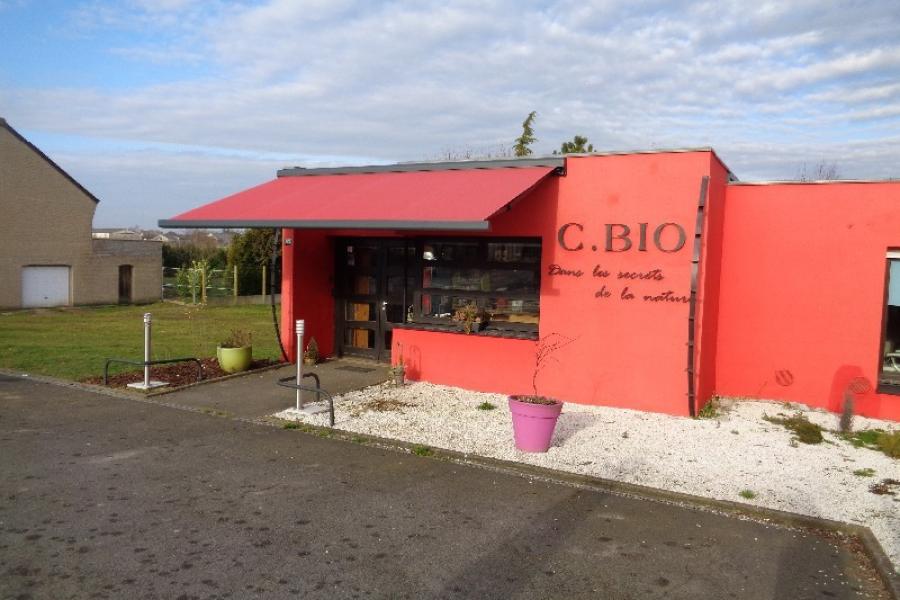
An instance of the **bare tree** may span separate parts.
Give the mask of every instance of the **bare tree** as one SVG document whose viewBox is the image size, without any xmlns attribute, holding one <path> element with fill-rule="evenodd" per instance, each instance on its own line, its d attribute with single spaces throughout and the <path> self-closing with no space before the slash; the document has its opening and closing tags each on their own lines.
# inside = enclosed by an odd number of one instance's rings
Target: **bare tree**
<svg viewBox="0 0 900 600">
<path fill-rule="evenodd" d="M 840 179 L 840 174 L 836 163 L 827 161 L 823 159 L 815 164 L 812 168 L 809 168 L 806 162 L 803 163 L 798 174 L 796 179 L 802 182 L 832 180 Z"/>
<path fill-rule="evenodd" d="M 453 148 L 447 148 L 441 151 L 436 160 L 454 161 L 465 160 L 485 160 L 509 158 L 514 156 L 512 148 L 502 144 L 498 144 L 494 146 L 474 147 L 468 146 Z"/>
</svg>

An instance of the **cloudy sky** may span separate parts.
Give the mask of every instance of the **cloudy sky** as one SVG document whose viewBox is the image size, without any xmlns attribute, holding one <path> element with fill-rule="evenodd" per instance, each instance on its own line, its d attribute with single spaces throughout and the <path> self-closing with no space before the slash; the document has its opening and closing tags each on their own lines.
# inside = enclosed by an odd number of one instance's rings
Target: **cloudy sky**
<svg viewBox="0 0 900 600">
<path fill-rule="evenodd" d="M 267 180 L 283 165 L 311 166 L 435 159 L 449 154 L 494 153 L 512 144 L 528 111 L 537 110 L 535 153 L 548 153 L 575 134 L 586 135 L 600 151 L 711 145 L 742 180 L 796 178 L 804 164 L 835 163 L 842 178 L 900 177 L 900 12 L 896 0 L 695 2 L 618 0 L 549 2 L 509 0 L 387 2 L 336 0 L 246 2 L 174 0 L 92 1 L 0 0 L 0 114 L 101 199 L 95 226 L 155 225 L 157 220 Z"/>
</svg>

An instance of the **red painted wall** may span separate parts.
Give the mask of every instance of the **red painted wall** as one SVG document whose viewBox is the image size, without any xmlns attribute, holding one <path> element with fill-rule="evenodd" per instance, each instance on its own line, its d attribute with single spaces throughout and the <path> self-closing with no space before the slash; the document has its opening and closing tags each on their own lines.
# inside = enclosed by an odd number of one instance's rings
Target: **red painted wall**
<svg viewBox="0 0 900 600">
<path fill-rule="evenodd" d="M 412 380 L 424 380 L 434 383 L 450 385 L 479 391 L 509 394 L 521 393 L 523 389 L 522 382 L 531 378 L 531 370 L 536 342 L 453 333 L 394 329 L 392 358 L 398 356 L 401 348 L 408 378 Z"/>
<path fill-rule="evenodd" d="M 319 349 L 320 355 L 324 357 L 333 355 L 335 350 L 334 305 L 333 289 L 334 283 L 334 243 L 328 232 L 290 229 L 285 229 L 283 239 L 292 243 L 283 245 L 282 317 L 281 324 L 282 340 L 292 361 L 296 361 L 296 344 L 295 321 L 301 319 L 305 320 L 305 334 L 304 343 L 308 344 L 310 338 L 315 336 Z"/>
<path fill-rule="evenodd" d="M 850 183 L 755 185 L 727 185 L 727 170 L 710 151 L 568 158 L 566 176 L 551 178 L 492 221 L 491 236 L 539 236 L 543 239 L 540 336 L 559 334 L 575 340 L 556 354 L 556 362 L 538 377 L 538 392 L 573 402 L 600 404 L 686 415 L 688 304 L 677 302 L 648 302 L 643 298 L 671 290 L 674 296 L 689 296 L 692 242 L 701 177 L 709 175 L 696 325 L 696 389 L 699 408 L 713 393 L 794 401 L 838 411 L 849 379 L 862 375 L 875 385 L 879 369 L 886 249 L 900 246 L 900 183 Z M 445 333 L 397 330 L 394 341 L 403 343 L 412 378 L 506 393 L 530 393 L 534 342 Z M 291 232 L 295 243 L 284 258 L 294 283 L 286 282 L 285 331 L 289 340 L 293 334 L 293 319 L 305 318 L 324 355 L 334 353 L 333 238 L 342 235 L 392 235 L 396 232 Z M 900 420 L 900 398 L 871 391 L 857 397 L 857 411 L 862 414 Z M 678 223 L 688 235 L 683 249 L 665 253 L 652 246 L 652 231 L 661 223 Z M 630 227 L 633 247 L 627 252 L 605 252 L 605 224 L 624 224 Z M 662 280 L 622 280 L 618 272 L 648 273 L 658 269 Z M 649 223 L 646 250 L 638 250 L 640 223 Z M 564 235 L 569 251 L 558 242 L 559 228 L 566 223 L 579 223 Z M 549 275 L 551 264 L 580 275 Z M 662 241 L 667 248 L 674 243 L 670 228 Z M 610 272 L 608 277 L 593 277 L 594 267 Z M 622 299 L 625 285 L 635 298 Z M 605 287 L 608 297 L 596 296 Z M 410 236 L 435 234 L 408 232 Z"/>
<path fill-rule="evenodd" d="M 687 374 L 688 303 L 644 300 L 671 290 L 673 296 L 690 297 L 691 254 L 701 180 L 714 166 L 711 152 L 693 152 L 568 158 L 566 177 L 553 178 L 514 205 L 510 211 L 493 218 L 491 236 L 538 236 L 542 237 L 541 337 L 557 334 L 573 340 L 555 354 L 550 365 L 539 373 L 537 392 L 573 402 L 618 406 L 684 415 L 688 413 Z M 415 350 L 415 365 L 411 370 L 411 378 L 507 393 L 531 393 L 535 343 L 446 333 L 395 331 L 395 340 Z M 653 229 L 664 223 L 678 223 L 686 233 L 685 245 L 677 252 L 662 252 L 653 245 Z M 606 252 L 605 223 L 629 225 L 633 247 L 627 251 Z M 662 280 L 619 279 L 619 272 L 646 273 L 656 270 Z M 584 228 L 570 227 L 565 237 L 572 250 L 563 249 L 558 240 L 559 228 L 566 223 L 578 223 Z M 678 241 L 671 227 L 665 229 L 660 241 L 669 250 Z M 646 250 L 639 250 L 640 223 L 648 223 Z M 715 185 L 724 186 L 725 170 L 717 161 Z M 551 264 L 580 275 L 549 275 Z M 594 267 L 610 272 L 606 278 L 593 276 Z M 613 249 L 621 249 L 625 242 L 613 239 Z M 602 288 L 609 296 L 596 296 Z"/>
<path fill-rule="evenodd" d="M 687 302 L 646 301 L 668 291 L 680 298 L 690 297 L 691 253 L 702 177 L 710 174 L 711 152 L 640 154 L 567 159 L 567 176 L 559 180 L 559 192 L 555 218 L 544 231 L 543 259 L 545 276 L 551 264 L 582 272 L 582 277 L 546 276 L 542 279 L 540 335 L 559 333 L 576 340 L 558 353 L 559 364 L 545 375 L 541 392 L 574 402 L 617 406 L 682 415 L 688 414 L 687 373 L 689 311 Z M 677 252 L 662 252 L 651 241 L 653 229 L 664 223 L 679 224 L 688 238 Z M 605 252 L 605 224 L 627 224 L 632 230 L 633 248 L 624 252 Z M 584 224 L 584 232 L 569 229 L 568 245 L 585 244 L 580 251 L 563 250 L 555 237 L 560 226 L 571 221 Z M 619 273 L 650 273 L 656 271 L 662 280 L 620 280 Z M 647 250 L 638 250 L 639 223 L 648 223 Z M 674 247 L 671 227 L 661 239 L 666 248 Z M 602 279 L 591 275 L 596 266 L 611 273 Z M 604 287 L 609 297 L 595 297 Z"/>
<path fill-rule="evenodd" d="M 840 410 L 844 390 L 851 377 L 864 376 L 874 387 L 879 367 L 887 247 L 900 247 L 900 182 L 755 185 L 730 185 L 726 190 L 714 390 L 721 394 L 795 401 L 836 411 Z M 869 392 L 858 398 L 855 406 L 860 414 L 900 420 L 900 397 Z"/>
<path fill-rule="evenodd" d="M 293 238 L 295 234 L 295 229 L 282 229 L 282 270 L 281 293 L 281 312 L 280 331 L 281 341 L 287 355 L 287 359 L 292 362 L 296 361 L 296 347 L 294 310 L 295 300 L 294 288 L 297 283 L 294 273 L 294 254 Z"/>
</svg>

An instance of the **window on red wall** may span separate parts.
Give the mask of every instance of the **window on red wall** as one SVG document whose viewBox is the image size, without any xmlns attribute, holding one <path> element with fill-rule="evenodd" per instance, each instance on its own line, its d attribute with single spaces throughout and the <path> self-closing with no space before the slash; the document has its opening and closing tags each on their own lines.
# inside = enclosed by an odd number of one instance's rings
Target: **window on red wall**
<svg viewBox="0 0 900 600">
<path fill-rule="evenodd" d="M 416 320 L 427 323 L 450 324 L 456 311 L 468 305 L 474 305 L 489 316 L 487 329 L 500 332 L 505 331 L 536 332 L 539 319 L 540 264 L 541 250 L 540 239 L 457 239 L 425 239 L 420 242 L 421 288 L 416 290 Z"/>
<path fill-rule="evenodd" d="M 884 327 L 881 371 L 879 380 L 883 391 L 900 394 L 900 250 L 891 250 L 887 255 L 884 317 Z"/>
</svg>

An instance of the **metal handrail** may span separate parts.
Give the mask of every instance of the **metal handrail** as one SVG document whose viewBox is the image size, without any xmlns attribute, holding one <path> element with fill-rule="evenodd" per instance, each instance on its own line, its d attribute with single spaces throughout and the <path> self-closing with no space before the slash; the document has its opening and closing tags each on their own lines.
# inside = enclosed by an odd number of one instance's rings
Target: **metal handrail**
<svg viewBox="0 0 900 600">
<path fill-rule="evenodd" d="M 103 384 L 108 386 L 108 378 L 109 364 L 116 363 L 126 364 L 144 367 L 160 364 L 164 364 L 182 362 L 195 362 L 198 368 L 197 377 L 198 382 L 203 380 L 203 369 L 201 361 L 194 357 L 186 357 L 184 358 L 167 359 L 146 361 L 136 361 L 124 359 L 112 358 L 107 358 L 104 367 Z"/>
<path fill-rule="evenodd" d="M 325 395 L 329 405 L 329 424 L 332 428 L 335 424 L 334 401 L 332 395 L 328 392 L 320 387 L 320 380 L 317 374 L 313 373 L 304 373 L 301 378 L 312 377 L 315 381 L 317 386 L 306 386 L 296 383 L 294 376 L 277 379 L 277 385 L 299 391 L 306 391 L 316 393 L 316 401 L 321 401 L 321 394 Z"/>
</svg>

